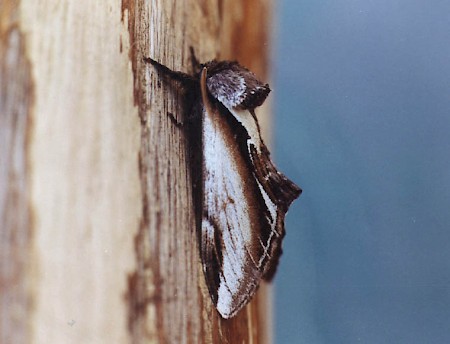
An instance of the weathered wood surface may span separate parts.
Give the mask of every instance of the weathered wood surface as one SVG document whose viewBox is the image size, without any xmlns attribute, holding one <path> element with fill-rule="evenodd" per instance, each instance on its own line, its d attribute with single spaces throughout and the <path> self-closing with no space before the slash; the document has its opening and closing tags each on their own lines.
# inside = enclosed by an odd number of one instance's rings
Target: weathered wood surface
<svg viewBox="0 0 450 344">
<path fill-rule="evenodd" d="M 140 1 L 105 2 L 83 1 L 64 2 L 45 0 L 39 2 L 3 0 L 0 5 L 0 236 L 0 342 L 30 343 L 263 343 L 270 340 L 270 323 L 267 287 L 262 287 L 255 300 L 234 319 L 223 321 L 212 306 L 202 273 L 195 231 L 186 135 L 167 118 L 167 111 L 182 117 L 179 94 L 159 80 L 154 71 L 141 60 L 148 55 L 174 69 L 189 72 L 189 46 L 194 47 L 198 58 L 203 61 L 215 58 L 236 59 L 266 79 L 269 17 L 269 0 L 235 1 L 230 0 Z"/>
</svg>

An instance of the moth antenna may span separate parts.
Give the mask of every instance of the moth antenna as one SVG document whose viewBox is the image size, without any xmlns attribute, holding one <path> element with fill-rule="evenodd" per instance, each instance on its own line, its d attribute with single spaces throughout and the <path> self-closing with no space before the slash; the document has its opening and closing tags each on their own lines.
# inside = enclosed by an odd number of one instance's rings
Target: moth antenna
<svg viewBox="0 0 450 344">
<path fill-rule="evenodd" d="M 212 107 L 208 96 L 206 81 L 207 75 L 207 68 L 205 67 L 202 68 L 200 79 L 200 85 L 202 100 L 205 107 L 210 113 L 213 113 Z"/>
<path fill-rule="evenodd" d="M 190 47 L 190 55 L 192 67 L 195 74 L 196 74 L 200 71 L 201 67 L 201 64 L 197 58 L 195 52 L 194 48 L 191 45 Z"/>
<path fill-rule="evenodd" d="M 197 81 L 194 77 L 188 74 L 178 71 L 173 71 L 164 65 L 148 57 L 144 57 L 143 60 L 144 62 L 149 63 L 154 66 L 157 70 L 171 79 L 175 81 L 179 82 L 183 84 L 187 84 L 196 83 Z"/>
</svg>

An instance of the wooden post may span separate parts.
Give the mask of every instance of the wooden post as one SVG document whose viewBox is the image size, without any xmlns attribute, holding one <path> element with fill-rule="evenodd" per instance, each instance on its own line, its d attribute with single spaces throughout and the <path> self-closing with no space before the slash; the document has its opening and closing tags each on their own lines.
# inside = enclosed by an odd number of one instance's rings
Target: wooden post
<svg viewBox="0 0 450 344">
<path fill-rule="evenodd" d="M 186 135 L 169 120 L 167 112 L 182 116 L 180 95 L 161 83 L 153 69 L 142 61 L 147 55 L 174 69 L 190 72 L 189 47 L 194 47 L 199 60 L 236 59 L 251 69 L 263 79 L 267 79 L 268 18 L 270 10 L 268 0 L 236 1 L 232 0 L 144 1 L 123 0 L 119 3 L 4 0 L 0 7 L 0 343 L 264 343 L 270 341 L 270 310 L 267 304 L 267 287 L 263 285 L 254 301 L 232 320 L 222 320 L 212 305 L 202 273 L 195 230 Z"/>
</svg>

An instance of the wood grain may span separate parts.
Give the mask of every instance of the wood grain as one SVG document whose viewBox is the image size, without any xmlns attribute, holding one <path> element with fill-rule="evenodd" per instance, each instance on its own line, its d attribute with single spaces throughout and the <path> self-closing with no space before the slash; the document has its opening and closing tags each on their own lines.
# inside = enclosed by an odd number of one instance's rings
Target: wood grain
<svg viewBox="0 0 450 344">
<path fill-rule="evenodd" d="M 1 257 L 0 268 L 1 342 L 90 343 L 270 343 L 270 316 L 267 287 L 263 286 L 254 300 L 236 318 L 226 321 L 220 318 L 212 305 L 203 277 L 194 222 L 188 141 L 185 133 L 173 124 L 167 113 L 183 119 L 181 92 L 161 82 L 154 70 L 142 61 L 148 55 L 173 69 L 190 72 L 189 47 L 193 46 L 200 61 L 216 58 L 238 59 L 263 78 L 267 77 L 267 61 L 269 0 L 243 2 L 230 0 L 151 1 L 131 0 L 104 4 L 90 1 L 68 2 L 45 0 L 38 2 L 4 0 L 1 5 L 1 43 L 0 164 Z"/>
</svg>

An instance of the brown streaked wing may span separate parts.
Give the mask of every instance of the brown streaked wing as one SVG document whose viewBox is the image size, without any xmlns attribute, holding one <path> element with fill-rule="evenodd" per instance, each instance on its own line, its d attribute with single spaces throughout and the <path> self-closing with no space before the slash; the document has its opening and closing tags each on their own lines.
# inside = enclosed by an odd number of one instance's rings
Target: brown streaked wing
<svg viewBox="0 0 450 344">
<path fill-rule="evenodd" d="M 208 98 L 206 90 L 206 69 L 202 73 L 201 88 L 204 107 L 202 128 L 203 150 L 203 198 L 202 243 L 201 247 L 204 270 L 211 296 L 220 314 L 225 318 L 233 317 L 253 296 L 262 278 L 270 279 L 275 271 L 281 252 L 281 242 L 284 236 L 284 216 L 292 201 L 300 195 L 301 189 L 279 172 L 270 159 L 270 154 L 261 138 L 259 127 L 253 110 L 241 110 L 228 108 L 217 102 L 212 104 Z"/>
<path fill-rule="evenodd" d="M 203 137 L 203 203 L 202 226 L 202 243 L 201 247 L 203 264 L 211 295 L 218 310 L 224 318 L 231 317 L 246 304 L 254 293 L 262 275 L 262 271 L 258 265 L 263 252 L 260 242 L 261 215 L 264 210 L 259 199 L 259 191 L 252 172 L 248 167 L 246 159 L 242 156 L 240 148 L 234 137 L 235 134 L 224 116 L 216 108 L 214 112 L 204 110 L 202 131 Z"/>
<path fill-rule="evenodd" d="M 267 211 L 261 215 L 267 216 L 268 226 L 262 226 L 260 229 L 260 236 L 266 248 L 262 263 L 263 274 L 263 278 L 270 281 L 276 270 L 282 251 L 281 243 L 285 234 L 284 225 L 284 219 L 290 205 L 302 192 L 300 188 L 281 173 L 277 169 L 270 158 L 270 154 L 261 137 L 259 125 L 253 110 L 248 110 L 228 109 L 234 118 L 245 128 L 245 134 L 240 135 L 236 138 L 244 140 L 239 146 L 244 147 L 242 154 L 249 157 L 250 162 L 254 177 L 258 184 L 261 197 L 264 199 Z"/>
<path fill-rule="evenodd" d="M 211 296 L 219 313 L 225 318 L 233 317 L 253 296 L 261 279 L 263 271 L 258 264 L 265 251 L 260 242 L 261 226 L 269 226 L 265 221 L 265 217 L 260 215 L 265 211 L 264 202 L 260 197 L 259 188 L 249 164 L 249 155 L 244 156 L 236 136 L 241 136 L 236 130 L 239 124 L 227 110 L 218 103 L 211 104 L 205 95 L 203 99 L 204 107 L 202 119 L 203 163 L 203 209 L 201 235 L 201 256 L 206 279 Z"/>
<path fill-rule="evenodd" d="M 259 153 L 254 147 L 250 152 L 255 168 L 255 175 L 272 201 L 277 205 L 277 212 L 275 230 L 278 235 L 276 236 L 277 240 L 271 245 L 268 255 L 272 258 L 268 260 L 268 264 L 264 268 L 264 273 L 263 278 L 269 281 L 273 278 L 282 252 L 282 247 L 281 242 L 285 234 L 284 223 L 284 219 L 290 205 L 295 199 L 299 197 L 302 192 L 300 188 L 283 174 L 279 172 L 270 158 L 270 153 L 261 139 L 261 148 Z"/>
</svg>

